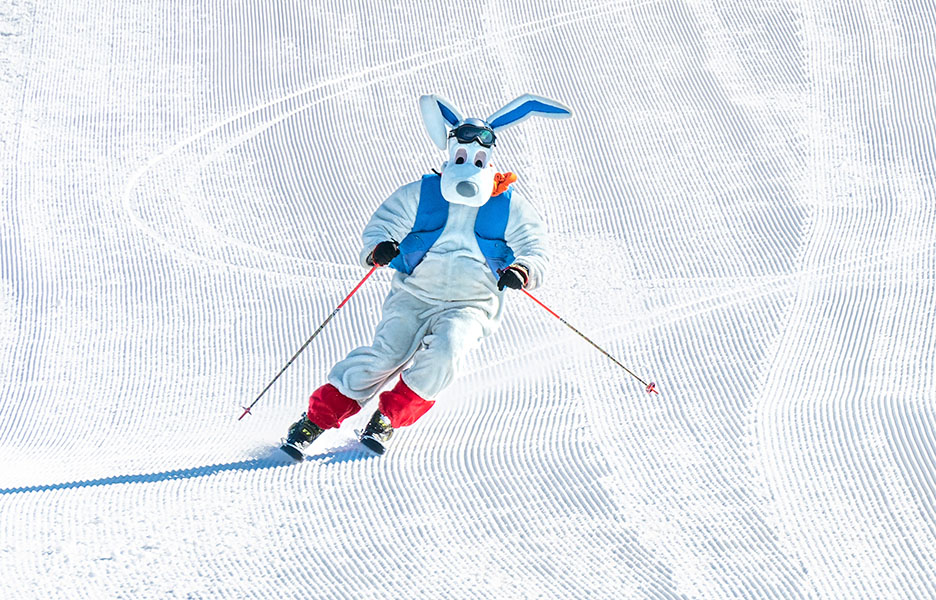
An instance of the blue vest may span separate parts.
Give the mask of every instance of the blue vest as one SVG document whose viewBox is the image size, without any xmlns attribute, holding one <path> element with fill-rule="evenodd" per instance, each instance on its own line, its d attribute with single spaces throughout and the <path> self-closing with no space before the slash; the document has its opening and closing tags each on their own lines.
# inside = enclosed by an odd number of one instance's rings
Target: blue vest
<svg viewBox="0 0 936 600">
<path fill-rule="evenodd" d="M 449 204 L 441 194 L 441 175 L 427 174 L 422 177 L 418 207 L 413 228 L 399 244 L 400 254 L 390 262 L 389 266 L 407 274 L 411 273 L 441 235 L 447 221 Z M 476 239 L 490 269 L 498 278 L 498 271 L 511 265 L 515 257 L 513 252 L 506 242 L 505 234 L 509 213 L 512 190 L 509 189 L 499 195 L 491 197 L 478 211 L 474 227 Z"/>
</svg>

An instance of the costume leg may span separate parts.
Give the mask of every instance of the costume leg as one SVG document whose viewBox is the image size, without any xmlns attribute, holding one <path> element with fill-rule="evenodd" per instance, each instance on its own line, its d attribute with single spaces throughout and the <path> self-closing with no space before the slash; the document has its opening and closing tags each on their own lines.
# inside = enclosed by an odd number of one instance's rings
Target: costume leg
<svg viewBox="0 0 936 600">
<path fill-rule="evenodd" d="M 468 307 L 463 307 L 442 312 L 431 319 L 428 334 L 424 337 L 422 346 L 415 354 L 411 365 L 404 371 L 398 384 L 391 390 L 383 393 L 380 398 L 380 411 L 389 418 L 394 427 L 406 426 L 414 422 L 432 407 L 434 403 L 431 399 L 451 383 L 462 360 L 470 351 L 477 347 L 490 330 L 488 317 L 480 310 Z"/>
<path fill-rule="evenodd" d="M 401 368 L 417 349 L 428 323 L 419 317 L 426 309 L 426 305 L 408 293 L 396 291 L 387 296 L 383 306 L 382 319 L 376 327 L 372 344 L 355 349 L 333 367 L 328 377 L 328 383 L 315 391 L 310 397 L 307 418 L 323 429 L 338 427 L 344 419 L 358 412 L 361 406 L 385 384 L 386 380 Z"/>
</svg>

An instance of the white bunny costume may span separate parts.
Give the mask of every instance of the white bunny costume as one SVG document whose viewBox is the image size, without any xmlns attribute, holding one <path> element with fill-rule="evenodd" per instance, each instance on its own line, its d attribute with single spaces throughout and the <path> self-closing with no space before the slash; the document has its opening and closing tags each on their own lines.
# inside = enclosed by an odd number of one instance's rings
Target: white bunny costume
<svg viewBox="0 0 936 600">
<path fill-rule="evenodd" d="M 442 165 L 441 175 L 431 174 L 399 188 L 379 206 L 362 233 L 361 263 L 370 267 L 374 248 L 383 241 L 398 242 L 400 254 L 388 264 L 396 273 L 371 345 L 357 348 L 331 369 L 327 384 L 311 396 L 308 418 L 323 429 L 340 425 L 342 419 L 352 414 L 408 363 L 395 389 L 381 394 L 380 410 L 395 427 L 411 424 L 432 405 L 432 401 L 452 380 L 461 359 L 499 326 L 505 294 L 497 289 L 500 272 L 513 266 L 526 276 L 525 287 L 532 289 L 540 285 L 548 264 L 545 225 L 530 204 L 509 189 L 493 196 L 496 171 L 491 162 L 495 133 L 534 115 L 558 118 L 571 116 L 570 110 L 553 101 L 533 95 L 520 96 L 486 119 L 463 119 L 451 104 L 432 94 L 419 99 L 422 115 L 430 136 L 439 148 L 448 150 L 449 160 Z"/>
</svg>

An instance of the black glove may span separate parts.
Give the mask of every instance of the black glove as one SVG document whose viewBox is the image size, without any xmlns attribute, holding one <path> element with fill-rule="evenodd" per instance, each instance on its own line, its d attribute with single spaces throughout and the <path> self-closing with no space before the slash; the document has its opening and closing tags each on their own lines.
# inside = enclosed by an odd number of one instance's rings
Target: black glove
<svg viewBox="0 0 936 600">
<path fill-rule="evenodd" d="M 399 245 L 394 241 L 383 241 L 376 245 L 367 261 L 370 264 L 375 264 L 379 266 L 385 266 L 391 262 L 395 257 L 399 255 Z"/>
<path fill-rule="evenodd" d="M 528 279 L 527 269 L 521 265 L 516 264 L 500 271 L 500 277 L 498 281 L 498 290 L 502 290 L 506 287 L 514 289 L 520 289 L 526 286 Z"/>
</svg>

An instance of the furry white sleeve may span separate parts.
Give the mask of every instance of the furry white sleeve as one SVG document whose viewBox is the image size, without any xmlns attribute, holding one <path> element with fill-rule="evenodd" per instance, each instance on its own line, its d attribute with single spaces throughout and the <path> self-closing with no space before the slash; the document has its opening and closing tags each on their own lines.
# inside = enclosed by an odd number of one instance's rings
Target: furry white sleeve
<svg viewBox="0 0 936 600">
<path fill-rule="evenodd" d="M 523 265 L 528 268 L 529 279 L 526 287 L 532 290 L 541 285 L 548 267 L 549 257 L 546 225 L 531 204 L 527 201 L 514 190 L 510 204 L 510 212 L 504 239 L 515 253 L 515 262 Z"/>
<path fill-rule="evenodd" d="M 397 190 L 378 207 L 365 227 L 362 236 L 363 246 L 360 255 L 360 261 L 363 266 L 368 267 L 367 260 L 376 245 L 381 242 L 391 240 L 399 243 L 411 230 L 415 220 L 419 200 L 421 181 L 415 181 L 401 187 Z"/>
</svg>

